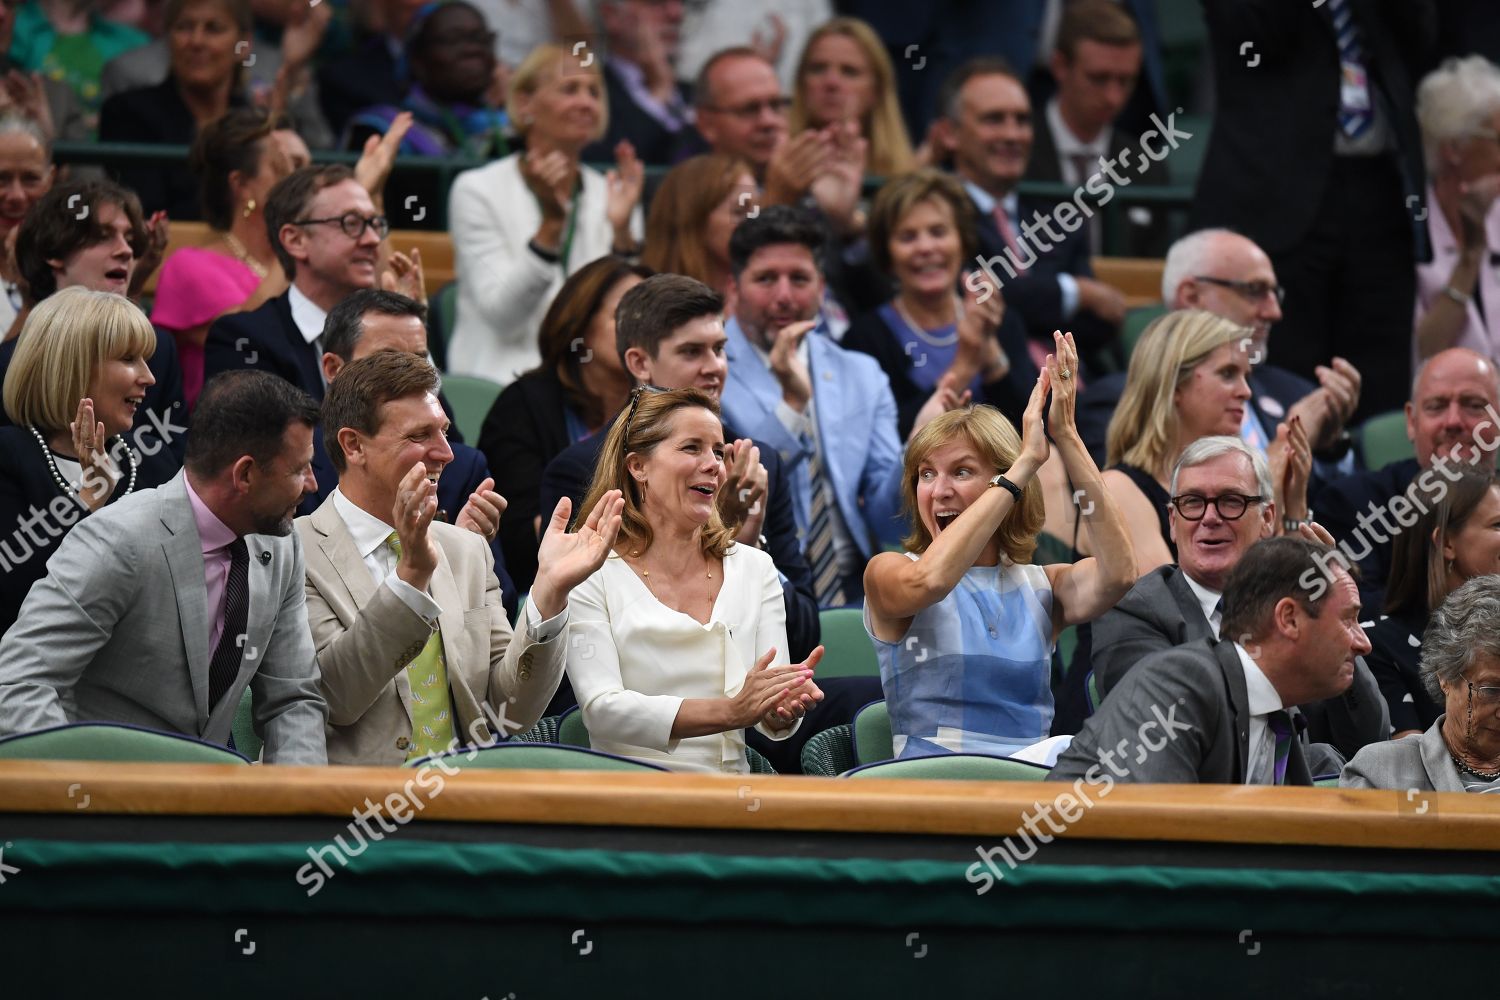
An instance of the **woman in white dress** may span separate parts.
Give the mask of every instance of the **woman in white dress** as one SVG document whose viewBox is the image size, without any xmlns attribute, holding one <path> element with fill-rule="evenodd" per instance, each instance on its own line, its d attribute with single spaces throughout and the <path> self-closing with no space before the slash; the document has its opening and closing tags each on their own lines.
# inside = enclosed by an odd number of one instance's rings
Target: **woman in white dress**
<svg viewBox="0 0 1500 1000">
<path fill-rule="evenodd" d="M 627 412 L 611 429 L 579 516 L 584 517 L 611 489 L 623 490 L 625 505 L 615 553 L 571 595 L 567 669 L 594 748 L 680 770 L 737 773 L 748 771 L 743 730 L 753 726 L 772 739 L 785 739 L 795 732 L 805 711 L 823 697 L 811 675 L 824 650 L 819 645 L 803 663 L 788 663 L 783 591 L 777 571 L 765 552 L 736 543 L 719 517 L 716 494 L 725 481 L 723 433 L 715 400 L 697 389 L 664 390 L 636 388 Z"/>
</svg>

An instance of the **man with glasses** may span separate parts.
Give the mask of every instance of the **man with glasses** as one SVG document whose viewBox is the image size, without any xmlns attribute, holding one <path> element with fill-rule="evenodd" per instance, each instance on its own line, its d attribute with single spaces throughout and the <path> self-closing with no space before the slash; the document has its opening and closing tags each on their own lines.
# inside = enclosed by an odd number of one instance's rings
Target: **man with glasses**
<svg viewBox="0 0 1500 1000">
<path fill-rule="evenodd" d="M 1202 437 L 1184 450 L 1173 472 L 1169 521 L 1179 565 L 1164 565 L 1142 577 L 1116 607 L 1093 622 L 1092 666 L 1100 693 L 1106 695 L 1149 654 L 1198 640 L 1222 638 L 1223 594 L 1229 577 L 1249 549 L 1259 540 L 1283 533 L 1296 535 L 1299 527 L 1278 516 L 1270 472 L 1264 457 L 1233 436 Z M 1322 702 L 1300 706 L 1313 741 L 1330 743 L 1348 758 L 1366 744 L 1389 737 L 1389 715 L 1373 675 L 1359 658 L 1354 681 L 1344 693 Z"/>
<path fill-rule="evenodd" d="M 292 287 L 251 312 L 228 315 L 215 322 L 209 330 L 205 350 L 205 378 L 223 371 L 254 368 L 277 373 L 321 402 L 325 391 L 321 338 L 328 311 L 351 292 L 379 285 L 380 244 L 390 229 L 386 218 L 378 213 L 370 196 L 348 167 L 341 165 L 310 165 L 294 172 L 273 186 L 263 210 L 275 253 Z"/>
<path fill-rule="evenodd" d="M 1252 397 L 1241 428 L 1241 437 L 1263 456 L 1279 423 L 1300 416 L 1315 454 L 1311 496 L 1321 484 L 1355 471 L 1346 424 L 1358 406 L 1362 380 L 1359 370 L 1342 358 L 1334 358 L 1317 371 L 1320 385 L 1268 362 L 1267 343 L 1272 324 L 1281 322 L 1283 293 L 1269 257 L 1250 239 L 1221 228 L 1190 233 L 1174 243 L 1167 254 L 1162 277 L 1162 298 L 1168 309 L 1204 309 L 1251 330 L 1250 358 L 1253 368 L 1249 381 Z M 1091 381 L 1080 399 L 1078 422 L 1083 439 L 1098 462 L 1103 462 L 1107 428 L 1125 385 L 1125 373 L 1113 373 Z"/>
</svg>

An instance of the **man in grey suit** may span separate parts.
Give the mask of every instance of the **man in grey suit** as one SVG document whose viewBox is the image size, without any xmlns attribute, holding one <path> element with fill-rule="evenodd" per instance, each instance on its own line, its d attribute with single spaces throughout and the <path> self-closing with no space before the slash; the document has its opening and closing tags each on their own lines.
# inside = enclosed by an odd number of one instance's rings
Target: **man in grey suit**
<svg viewBox="0 0 1500 1000">
<path fill-rule="evenodd" d="M 314 513 L 295 522 L 306 550 L 308 616 L 330 712 L 327 739 L 330 763 L 390 766 L 462 745 L 507 738 L 535 723 L 560 683 L 564 667 L 568 600 L 571 589 L 602 567 L 615 541 L 624 507 L 618 491 L 606 497 L 573 534 L 566 531 L 571 501 L 561 500 L 541 541 L 537 569 L 520 634 L 515 636 L 505 613 L 489 543 L 506 502 L 491 490 L 471 494 L 453 526 L 435 521 L 438 479 L 454 455 L 445 437 L 449 422 L 438 397 L 439 375 L 426 359 L 405 351 L 383 350 L 345 365 L 330 386 L 323 410 L 323 442 L 339 475 L 338 486 Z"/>
<path fill-rule="evenodd" d="M 1180 563 L 1161 567 L 1143 576 L 1118 604 L 1094 622 L 1092 665 L 1101 693 L 1107 696 L 1132 668 L 1152 653 L 1199 640 L 1217 640 L 1221 637 L 1222 597 L 1226 581 L 1247 550 L 1258 541 L 1276 534 L 1278 519 L 1271 475 L 1264 459 L 1238 437 L 1220 436 L 1199 439 L 1183 451 L 1173 472 L 1169 520 Z M 1327 700 L 1298 706 L 1307 721 L 1310 741 L 1331 743 L 1347 759 L 1368 744 L 1385 740 L 1390 736 L 1389 711 L 1372 674 L 1362 659 L 1356 660 L 1355 680 L 1344 693 Z M 1279 527 L 1293 533 L 1300 525 L 1281 520 Z"/>
<path fill-rule="evenodd" d="M 1223 633 L 1237 640 L 1201 640 L 1149 655 L 1131 670 L 1059 758 L 1049 780 L 1162 783 L 1311 784 L 1314 776 L 1337 772 L 1344 760 L 1324 743 L 1304 748 L 1298 737 L 1301 715 L 1295 706 L 1336 696 L 1352 683 L 1356 657 L 1371 650 L 1359 624 L 1360 600 L 1354 581 L 1331 556 L 1332 548 L 1298 538 L 1273 538 L 1255 544 L 1239 562 L 1226 585 Z"/>
<path fill-rule="evenodd" d="M 0 736 L 87 720 L 121 722 L 228 744 L 242 692 L 249 686 L 266 763 L 326 764 L 323 701 L 306 613 L 302 549 L 291 525 L 296 505 L 314 486 L 310 465 L 317 408 L 309 397 L 275 375 L 246 371 L 213 379 L 205 387 L 196 409 L 183 472 L 161 488 L 143 491 L 90 515 L 71 530 L 49 562 L 48 575 L 31 589 L 17 622 L 0 641 Z"/>
</svg>

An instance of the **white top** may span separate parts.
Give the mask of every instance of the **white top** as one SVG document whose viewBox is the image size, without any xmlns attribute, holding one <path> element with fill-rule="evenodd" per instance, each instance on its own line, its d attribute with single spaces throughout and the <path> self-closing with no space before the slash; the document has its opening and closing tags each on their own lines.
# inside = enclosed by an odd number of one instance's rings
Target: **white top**
<svg viewBox="0 0 1500 1000">
<path fill-rule="evenodd" d="M 1248 709 L 1250 716 L 1245 784 L 1274 784 L 1275 739 L 1267 724 L 1267 717 L 1270 713 L 1284 708 L 1280 695 L 1245 648 L 1235 643 L 1244 671 L 1247 689 Z"/>
<path fill-rule="evenodd" d="M 541 210 L 520 174 L 518 152 L 480 168 L 460 173 L 451 187 L 449 216 L 458 286 L 456 320 L 447 356 L 449 373 L 476 376 L 505 385 L 540 362 L 538 335 L 543 317 L 567 276 L 612 251 L 613 232 L 606 214 L 606 187 L 603 175 L 587 166 L 581 167 L 582 189 L 578 199 L 576 227 L 567 219 L 562 227 L 568 252 L 562 264 L 549 263 L 527 247 L 541 223 Z M 631 234 L 639 242 L 644 229 L 639 204 L 631 215 Z M 573 230 L 571 244 L 566 243 L 570 225 Z"/>
<path fill-rule="evenodd" d="M 1189 574 L 1184 571 L 1183 578 L 1196 598 L 1216 640 L 1221 638 L 1220 632 L 1222 624 L 1222 612 L 1218 610 L 1222 595 L 1196 582 Z"/>
<path fill-rule="evenodd" d="M 398 560 L 395 552 L 387 542 L 394 528 L 356 505 L 336 487 L 331 496 L 335 509 L 345 524 L 375 586 L 387 585 L 409 609 L 435 628 L 442 609 L 430 596 L 400 578 L 395 571 Z"/>
<path fill-rule="evenodd" d="M 740 692 L 747 672 L 770 647 L 777 650 L 772 665 L 788 664 L 784 593 L 771 557 L 758 549 L 734 544 L 723 561 L 724 581 L 707 625 L 660 603 L 626 562 L 616 554 L 571 593 L 566 669 L 595 749 L 680 770 L 739 773 L 748 771 L 742 730 L 677 740 L 669 736 L 683 699 L 731 697 Z M 785 739 L 798 727 L 779 732 L 756 725 L 768 738 Z"/>
<path fill-rule="evenodd" d="M 327 388 L 327 379 L 321 362 L 322 352 L 321 339 L 328 313 L 313 302 L 293 284 L 288 292 L 288 302 L 292 318 L 305 342 L 314 347 L 318 354 L 318 370 L 320 379 Z"/>
</svg>

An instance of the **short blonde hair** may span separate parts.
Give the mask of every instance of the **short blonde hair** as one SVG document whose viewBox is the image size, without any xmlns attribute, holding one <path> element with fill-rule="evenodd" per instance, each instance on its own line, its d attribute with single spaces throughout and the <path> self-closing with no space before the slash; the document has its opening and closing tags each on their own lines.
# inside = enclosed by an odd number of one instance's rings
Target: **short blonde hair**
<svg viewBox="0 0 1500 1000">
<path fill-rule="evenodd" d="M 607 133 L 609 117 L 608 96 L 598 61 L 594 60 L 587 68 L 571 53 L 561 45 L 549 42 L 538 45 L 527 54 L 510 78 L 506 110 L 512 126 L 523 137 L 530 129 L 522 119 L 519 99 L 520 95 L 533 96 L 548 82 L 553 74 L 561 75 L 563 68 L 569 61 L 577 63 L 576 71 L 599 77 L 601 106 L 602 110 L 599 127 L 592 139 L 599 140 Z"/>
<path fill-rule="evenodd" d="M 1022 443 L 1018 430 L 996 409 L 987 404 L 947 412 L 934 419 L 915 435 L 907 445 L 902 488 L 904 511 L 912 526 L 902 545 L 909 551 L 922 554 L 933 540 L 919 516 L 917 503 L 917 482 L 921 467 L 935 451 L 961 437 L 998 473 L 1006 472 L 1020 455 Z M 1033 477 L 1024 488 L 1021 503 L 1007 515 L 994 535 L 1003 555 L 1016 564 L 1030 563 L 1045 519 L 1045 505 L 1041 484 Z"/>
<path fill-rule="evenodd" d="M 1221 346 L 1252 338 L 1253 332 L 1205 310 L 1178 310 L 1159 317 L 1147 327 L 1131 355 L 1126 383 L 1107 432 L 1107 465 L 1129 463 L 1158 477 L 1165 476 L 1175 461 L 1178 420 L 1174 398 L 1176 390 L 1188 381 L 1194 368 Z"/>
<path fill-rule="evenodd" d="M 1443 143 L 1472 137 L 1489 127 L 1489 120 L 1500 108 L 1500 69 L 1482 55 L 1473 55 L 1463 58 L 1450 57 L 1422 80 L 1417 90 L 1416 115 L 1420 126 L 1427 169 L 1432 174 L 1440 173 L 1442 165 L 1441 147 Z"/>
<path fill-rule="evenodd" d="M 659 391 L 640 386 L 632 394 L 632 402 L 615 421 L 604 442 L 588 492 L 578 510 L 574 525 L 581 524 L 611 489 L 620 489 L 625 500 L 617 547 L 647 552 L 654 536 L 643 512 L 644 492 L 628 471 L 626 463 L 630 454 L 647 457 L 671 435 L 677 411 L 694 408 L 706 409 L 717 419 L 721 415 L 717 402 L 701 390 L 694 388 Z M 723 523 L 716 505 L 701 537 L 703 554 L 721 559 L 734 542 L 734 533 Z"/>
<path fill-rule="evenodd" d="M 156 349 L 156 334 L 148 319 L 134 304 L 121 295 L 74 286 L 55 292 L 32 309 L 25 323 L 3 384 L 3 404 L 8 417 L 17 425 L 34 425 L 46 434 L 65 430 L 76 417 L 79 400 L 88 396 L 94 376 L 105 361 L 138 354 L 149 359 Z"/>
<path fill-rule="evenodd" d="M 810 126 L 804 82 L 810 54 L 815 44 L 825 36 L 838 35 L 848 38 L 858 46 L 868 63 L 875 82 L 874 102 L 861 123 L 863 133 L 869 144 L 868 169 L 873 174 L 888 178 L 908 172 L 914 168 L 915 160 L 896 92 L 895 74 L 884 44 L 877 33 L 865 21 L 852 17 L 835 17 L 815 30 L 805 44 L 796 70 L 793 103 L 788 122 L 789 132 L 794 135 Z"/>
</svg>

